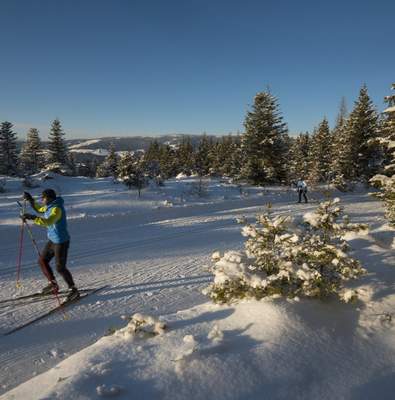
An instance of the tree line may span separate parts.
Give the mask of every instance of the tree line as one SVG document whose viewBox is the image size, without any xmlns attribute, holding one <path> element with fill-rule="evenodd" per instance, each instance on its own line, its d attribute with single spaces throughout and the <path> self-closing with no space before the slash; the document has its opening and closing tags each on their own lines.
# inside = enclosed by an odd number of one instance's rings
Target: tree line
<svg viewBox="0 0 395 400">
<path fill-rule="evenodd" d="M 332 183 L 342 190 L 348 190 L 357 182 L 368 182 L 376 174 L 385 170 L 393 161 L 393 155 L 385 142 L 394 131 L 394 113 L 379 113 L 370 98 L 366 84 L 361 89 L 351 112 L 347 112 L 345 101 L 341 103 L 335 126 L 331 129 L 326 117 L 311 131 L 290 136 L 281 113 L 278 99 L 269 91 L 258 93 L 245 117 L 243 134 L 213 138 L 203 134 L 198 145 L 193 146 L 189 137 L 185 135 L 178 145 L 161 144 L 154 139 L 146 152 L 122 152 L 118 155 L 111 144 L 107 157 L 98 165 L 94 161 L 83 170 L 84 175 L 103 177 L 112 176 L 132 186 L 148 177 L 162 181 L 182 173 L 186 175 L 196 174 L 200 176 L 227 176 L 237 180 L 243 180 L 255 185 L 278 184 L 288 184 L 302 177 L 312 184 Z M 0 175 L 31 175 L 44 168 L 60 171 L 71 175 L 78 173 L 72 154 L 68 151 L 60 121 L 56 118 L 51 125 L 48 148 L 44 150 L 37 129 L 31 128 L 19 154 L 16 148 L 16 135 L 10 122 L 1 122 L 0 135 Z"/>
</svg>

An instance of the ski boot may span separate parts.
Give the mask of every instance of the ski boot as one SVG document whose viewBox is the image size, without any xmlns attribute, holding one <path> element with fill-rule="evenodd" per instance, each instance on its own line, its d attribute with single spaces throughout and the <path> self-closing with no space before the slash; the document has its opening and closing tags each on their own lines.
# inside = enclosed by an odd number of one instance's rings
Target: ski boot
<svg viewBox="0 0 395 400">
<path fill-rule="evenodd" d="M 42 289 L 41 294 L 46 295 L 53 294 L 57 294 L 59 291 L 59 287 L 56 281 L 51 281 L 47 286 Z"/>
<path fill-rule="evenodd" d="M 73 287 L 69 288 L 69 290 L 65 300 L 65 302 L 69 302 L 78 299 L 80 296 L 80 294 L 78 290 L 74 285 Z"/>
</svg>

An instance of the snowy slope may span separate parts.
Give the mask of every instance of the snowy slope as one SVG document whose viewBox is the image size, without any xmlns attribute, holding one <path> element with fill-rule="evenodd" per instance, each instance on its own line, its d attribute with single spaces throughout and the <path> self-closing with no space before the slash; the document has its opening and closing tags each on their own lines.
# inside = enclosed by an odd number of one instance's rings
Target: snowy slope
<svg viewBox="0 0 395 400">
<path fill-rule="evenodd" d="M 54 180 L 45 182 L 44 186 L 53 186 L 64 196 L 69 214 L 72 239 L 69 264 L 80 288 L 109 284 L 109 288 L 82 301 L 68 310 L 69 320 L 58 314 L 1 339 L 0 369 L 2 393 L 42 372 L 48 372 L 7 393 L 4 398 L 95 398 L 104 394 L 111 385 L 119 385 L 119 398 L 131 398 L 132 393 L 149 399 L 153 392 L 163 398 L 207 398 L 216 389 L 216 398 L 262 398 L 262 393 L 272 394 L 267 398 L 289 398 L 289 393 L 295 393 L 295 398 L 357 398 L 379 388 L 383 399 L 394 383 L 387 377 L 393 373 L 394 358 L 393 326 L 384 313 L 393 311 L 393 282 L 395 277 L 394 232 L 384 224 L 381 204 L 363 192 L 340 196 L 353 220 L 371 224 L 370 235 L 350 237 L 350 244 L 370 274 L 358 282 L 363 300 L 359 307 L 306 301 L 291 303 L 280 300 L 226 307 L 201 304 L 207 301 L 200 291 L 212 279 L 206 268 L 212 251 L 241 248 L 243 240 L 235 218 L 243 215 L 252 220 L 267 202 L 272 202 L 276 213 L 300 213 L 314 209 L 315 204 L 294 205 L 295 194 L 283 188 L 245 188 L 243 195 L 237 187 L 215 180 L 208 183 L 207 197 L 201 198 L 192 193 L 194 178 L 170 181 L 164 188 L 148 188 L 141 198 L 106 179 L 67 178 L 55 176 Z M 15 282 L 16 243 L 19 229 L 14 202 L 21 194 L 20 182 L 15 180 L 8 183 L 9 192 L 0 195 L 0 286 L 3 299 L 16 295 Z M 164 335 L 146 340 L 109 336 L 96 342 L 110 327 L 119 328 L 126 324 L 119 316 L 137 312 L 162 315 L 170 327 Z M 5 332 L 53 306 L 54 300 L 48 300 L 16 307 L 0 307 L 1 333 Z M 24 294 L 38 289 L 45 283 L 36 265 L 32 245 L 26 241 L 22 275 Z M 184 335 L 193 335 L 197 343 L 195 351 L 184 359 L 171 361 L 180 356 L 175 352 L 192 343 L 183 341 Z M 207 336 L 216 324 L 224 333 L 223 342 L 214 344 Z M 41 247 L 45 239 L 42 231 L 34 228 Z M 311 195 L 316 198 L 323 196 L 317 191 Z"/>
<path fill-rule="evenodd" d="M 33 379 L 6 395 L 5 399 L 43 398 L 58 399 L 88 399 L 112 396 L 121 399 L 139 398 L 144 399 L 160 398 L 165 399 L 327 399 L 388 399 L 393 398 L 393 361 L 395 341 L 389 327 L 382 325 L 377 318 L 374 326 L 366 327 L 363 322 L 363 315 L 352 307 L 335 304 L 319 304 L 312 302 L 289 303 L 281 301 L 266 301 L 240 304 L 234 307 L 218 306 L 207 304 L 166 316 L 163 320 L 168 325 L 168 332 L 155 338 L 112 336 L 104 337 L 93 345 L 67 359 L 48 372 Z"/>
</svg>

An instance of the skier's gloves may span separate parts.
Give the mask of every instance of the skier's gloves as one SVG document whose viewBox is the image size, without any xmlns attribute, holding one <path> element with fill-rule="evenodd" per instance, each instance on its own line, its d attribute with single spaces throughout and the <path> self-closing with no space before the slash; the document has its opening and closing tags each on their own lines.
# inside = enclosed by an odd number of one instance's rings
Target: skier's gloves
<svg viewBox="0 0 395 400">
<path fill-rule="evenodd" d="M 36 217 L 36 215 L 25 213 L 21 215 L 21 218 L 24 220 L 34 220 Z"/>
<path fill-rule="evenodd" d="M 26 192 L 23 192 L 23 196 L 24 200 L 26 200 L 30 202 L 34 201 L 33 200 L 33 198 L 30 193 Z"/>
</svg>

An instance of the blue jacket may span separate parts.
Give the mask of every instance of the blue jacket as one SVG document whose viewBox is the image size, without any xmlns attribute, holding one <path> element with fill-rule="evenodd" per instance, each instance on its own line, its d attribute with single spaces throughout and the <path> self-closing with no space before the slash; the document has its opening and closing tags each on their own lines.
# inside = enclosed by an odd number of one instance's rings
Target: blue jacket
<svg viewBox="0 0 395 400">
<path fill-rule="evenodd" d="M 34 208 L 37 212 L 45 214 L 41 217 L 36 217 L 33 222 L 37 225 L 44 226 L 47 228 L 47 236 L 50 241 L 57 244 L 63 243 L 71 239 L 70 238 L 67 228 L 66 212 L 63 205 L 65 203 L 61 197 L 57 197 L 56 199 L 46 206 L 42 206 L 35 202 L 34 204 Z"/>
</svg>

